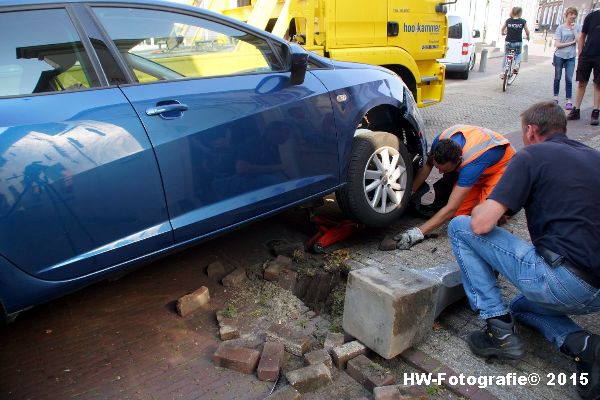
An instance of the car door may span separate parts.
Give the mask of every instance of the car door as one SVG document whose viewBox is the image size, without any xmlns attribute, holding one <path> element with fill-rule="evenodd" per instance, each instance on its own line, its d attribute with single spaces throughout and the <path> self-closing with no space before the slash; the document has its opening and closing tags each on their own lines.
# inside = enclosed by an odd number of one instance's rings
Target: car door
<svg viewBox="0 0 600 400">
<path fill-rule="evenodd" d="M 106 80 L 93 66 L 93 51 L 89 41 L 82 41 L 67 8 L 55 8 L 0 12 L 0 150 L 0 254 L 28 273 L 43 280 L 67 280 L 89 275 L 173 244 L 158 167 L 148 138 L 135 112 L 118 87 L 108 87 Z"/>
<path fill-rule="evenodd" d="M 181 242 L 211 233 L 326 191 L 339 184 L 337 142 L 329 95 L 322 83 L 308 72 L 303 84 L 293 86 L 289 81 L 290 74 L 281 57 L 284 44 L 274 42 L 231 22 L 223 22 L 211 15 L 204 16 L 191 11 L 125 7 L 97 7 L 91 8 L 129 67 L 136 83 L 122 86 L 123 91 L 137 112 L 148 133 L 157 154 L 176 242 Z"/>
</svg>

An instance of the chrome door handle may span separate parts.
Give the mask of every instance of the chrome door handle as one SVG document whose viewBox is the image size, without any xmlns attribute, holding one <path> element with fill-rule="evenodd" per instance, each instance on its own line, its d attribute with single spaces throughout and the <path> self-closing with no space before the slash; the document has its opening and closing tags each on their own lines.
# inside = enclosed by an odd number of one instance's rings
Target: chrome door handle
<svg viewBox="0 0 600 400">
<path fill-rule="evenodd" d="M 147 108 L 145 111 L 148 116 L 153 116 L 162 114 L 168 112 L 180 112 L 187 111 L 189 107 L 185 104 L 176 103 L 178 104 L 170 104 Z"/>
</svg>

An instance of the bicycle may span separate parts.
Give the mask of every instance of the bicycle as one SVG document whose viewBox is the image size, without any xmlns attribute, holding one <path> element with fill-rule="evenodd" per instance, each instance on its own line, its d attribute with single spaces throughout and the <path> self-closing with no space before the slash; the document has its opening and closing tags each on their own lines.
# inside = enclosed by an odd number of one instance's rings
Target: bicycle
<svg viewBox="0 0 600 400">
<path fill-rule="evenodd" d="M 516 80 L 517 74 L 515 71 L 515 67 L 518 68 L 519 66 L 517 63 L 517 57 L 521 49 L 516 47 L 510 47 L 506 49 L 504 70 L 503 85 L 503 92 L 505 92 L 508 86 L 512 84 Z"/>
</svg>

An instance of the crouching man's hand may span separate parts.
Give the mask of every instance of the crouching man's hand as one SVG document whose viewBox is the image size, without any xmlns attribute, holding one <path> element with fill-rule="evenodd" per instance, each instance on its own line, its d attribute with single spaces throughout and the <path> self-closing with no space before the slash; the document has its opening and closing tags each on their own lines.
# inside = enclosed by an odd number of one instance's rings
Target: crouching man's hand
<svg viewBox="0 0 600 400">
<path fill-rule="evenodd" d="M 424 240 L 424 235 L 418 227 L 414 227 L 398 235 L 394 236 L 394 238 L 397 242 L 397 249 L 406 250 L 410 249 L 413 245 L 418 243 Z"/>
</svg>

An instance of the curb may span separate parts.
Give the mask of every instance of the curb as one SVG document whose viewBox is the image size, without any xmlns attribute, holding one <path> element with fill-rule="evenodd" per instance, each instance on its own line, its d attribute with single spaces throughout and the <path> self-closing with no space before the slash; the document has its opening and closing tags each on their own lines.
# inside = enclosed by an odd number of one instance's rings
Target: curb
<svg viewBox="0 0 600 400">
<path fill-rule="evenodd" d="M 401 359 L 410 365 L 424 372 L 434 374 L 441 373 L 445 373 L 446 377 L 455 376 L 461 376 L 456 372 L 436 359 L 415 348 L 411 348 L 400 354 Z M 457 395 L 467 399 L 478 400 L 498 400 L 498 398 L 486 389 L 471 385 L 449 385 L 447 378 L 442 385 L 450 391 Z"/>
</svg>

